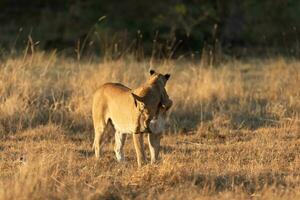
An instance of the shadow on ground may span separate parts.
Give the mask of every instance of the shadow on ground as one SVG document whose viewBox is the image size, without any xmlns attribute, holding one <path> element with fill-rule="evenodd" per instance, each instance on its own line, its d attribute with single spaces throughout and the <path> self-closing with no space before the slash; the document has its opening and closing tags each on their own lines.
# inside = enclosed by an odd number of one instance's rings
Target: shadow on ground
<svg viewBox="0 0 300 200">
<path fill-rule="evenodd" d="M 286 177 L 290 174 L 284 173 L 278 173 L 264 172 L 266 173 L 261 173 L 257 175 L 249 175 L 233 174 L 217 175 L 199 174 L 193 177 L 193 184 L 201 189 L 206 188 L 213 192 L 221 192 L 227 190 L 232 190 L 237 187 L 241 188 L 250 195 L 256 192 L 261 191 L 264 187 L 268 186 L 272 186 L 278 188 L 284 188 L 288 186 L 288 182 L 286 181 Z"/>
<path fill-rule="evenodd" d="M 79 155 L 86 158 L 94 156 L 94 151 L 92 150 L 81 149 L 79 150 L 75 150 Z"/>
</svg>

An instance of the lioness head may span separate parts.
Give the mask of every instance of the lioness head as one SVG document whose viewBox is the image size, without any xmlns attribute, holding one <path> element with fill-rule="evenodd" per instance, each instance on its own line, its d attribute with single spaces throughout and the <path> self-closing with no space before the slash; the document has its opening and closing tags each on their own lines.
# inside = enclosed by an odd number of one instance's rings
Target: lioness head
<svg viewBox="0 0 300 200">
<path fill-rule="evenodd" d="M 132 93 L 133 96 L 135 100 L 135 103 L 140 113 L 139 120 L 139 124 L 140 132 L 152 132 L 150 128 L 149 128 L 151 120 L 152 120 L 156 117 L 155 114 L 158 114 L 156 110 L 159 110 L 158 106 L 163 104 L 160 102 L 154 106 L 155 107 L 155 112 L 153 112 L 153 106 L 154 105 L 147 105 L 145 104 L 146 100 Z M 152 84 L 159 85 L 160 88 L 164 88 L 166 84 L 170 77 L 170 74 L 165 74 L 165 75 L 158 73 L 153 70 L 150 70 L 150 76 L 148 80 L 147 81 L 148 84 Z M 169 101 L 172 103 L 171 99 Z"/>
<path fill-rule="evenodd" d="M 170 74 L 165 74 L 165 75 L 155 72 L 155 70 L 150 70 L 150 78 L 148 80 L 149 83 L 153 83 L 162 84 L 162 85 L 164 88 L 166 84 L 170 77 Z"/>
</svg>

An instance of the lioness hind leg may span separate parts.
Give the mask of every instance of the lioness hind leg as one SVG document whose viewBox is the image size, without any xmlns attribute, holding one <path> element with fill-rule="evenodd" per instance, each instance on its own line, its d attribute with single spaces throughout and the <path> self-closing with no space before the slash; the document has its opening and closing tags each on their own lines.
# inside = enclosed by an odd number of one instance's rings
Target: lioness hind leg
<svg viewBox="0 0 300 200">
<path fill-rule="evenodd" d="M 160 144 L 161 134 L 155 134 L 151 133 L 153 134 L 148 134 L 148 140 L 150 152 L 151 160 L 151 164 L 155 163 L 158 159 L 158 157 L 160 149 Z"/>
<path fill-rule="evenodd" d="M 105 127 L 103 124 L 99 126 L 95 126 L 95 134 L 93 147 L 95 151 L 95 155 L 97 159 L 100 157 L 101 149 L 100 149 L 102 146 L 101 142 L 103 138 L 104 132 L 104 127 Z"/>
<path fill-rule="evenodd" d="M 125 142 L 126 138 L 126 134 L 124 134 L 118 131 L 116 131 L 115 134 L 115 148 L 114 148 L 117 161 L 120 162 L 125 160 L 124 158 L 124 154 L 123 149 Z"/>
</svg>

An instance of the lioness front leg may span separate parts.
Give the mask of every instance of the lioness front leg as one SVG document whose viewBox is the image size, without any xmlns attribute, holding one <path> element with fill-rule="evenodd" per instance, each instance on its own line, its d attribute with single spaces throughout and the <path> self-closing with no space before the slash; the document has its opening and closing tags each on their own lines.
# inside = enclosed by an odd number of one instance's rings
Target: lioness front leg
<svg viewBox="0 0 300 200">
<path fill-rule="evenodd" d="M 143 134 L 141 133 L 137 133 L 139 134 L 133 134 L 133 140 L 136 152 L 137 157 L 138 167 L 140 167 L 144 164 L 145 160 L 144 143 L 143 138 Z"/>
<path fill-rule="evenodd" d="M 151 160 L 151 164 L 154 164 L 158 159 L 158 157 L 160 149 L 160 144 L 161 134 L 149 133 L 148 136 L 148 140 L 150 152 Z"/>
</svg>

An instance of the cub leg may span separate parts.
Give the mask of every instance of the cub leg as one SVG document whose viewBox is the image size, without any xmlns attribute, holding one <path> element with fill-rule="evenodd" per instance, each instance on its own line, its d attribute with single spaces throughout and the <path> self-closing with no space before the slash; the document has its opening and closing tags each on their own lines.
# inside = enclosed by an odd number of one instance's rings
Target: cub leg
<svg viewBox="0 0 300 200">
<path fill-rule="evenodd" d="M 126 134 L 124 134 L 118 131 L 116 131 L 115 134 L 115 148 L 114 148 L 117 161 L 120 162 L 125 160 L 124 158 L 124 154 L 123 149 L 125 142 L 126 138 Z"/>
<path fill-rule="evenodd" d="M 150 152 L 151 160 L 151 164 L 154 164 L 158 159 L 158 157 L 160 149 L 160 144 L 161 134 L 155 134 L 153 133 L 151 134 L 152 133 L 148 134 L 148 140 Z"/>
<path fill-rule="evenodd" d="M 145 160 L 144 143 L 143 138 L 143 134 L 141 133 L 137 133 L 139 134 L 133 134 L 133 140 L 136 152 L 137 157 L 138 167 L 140 167 L 144 164 Z"/>
</svg>

